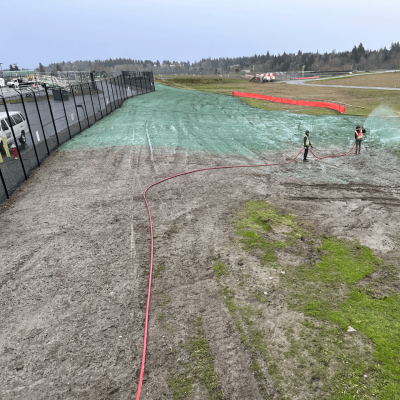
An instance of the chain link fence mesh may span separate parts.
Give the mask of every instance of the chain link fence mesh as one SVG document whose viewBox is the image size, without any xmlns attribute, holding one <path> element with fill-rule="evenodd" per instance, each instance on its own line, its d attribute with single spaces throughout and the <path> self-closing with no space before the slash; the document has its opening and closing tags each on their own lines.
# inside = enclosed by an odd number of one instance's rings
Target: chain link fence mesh
<svg viewBox="0 0 400 400">
<path fill-rule="evenodd" d="M 0 138 L 0 203 L 6 200 L 54 150 L 122 105 L 126 99 L 139 95 L 155 91 L 153 73 L 148 71 L 140 72 L 123 72 L 119 75 L 108 79 L 94 78 L 93 74 L 90 79 L 75 79 L 67 77 L 69 85 L 44 84 L 22 89 L 15 89 L 15 95 L 9 96 L 0 96 L 0 119 L 1 123 Z"/>
</svg>

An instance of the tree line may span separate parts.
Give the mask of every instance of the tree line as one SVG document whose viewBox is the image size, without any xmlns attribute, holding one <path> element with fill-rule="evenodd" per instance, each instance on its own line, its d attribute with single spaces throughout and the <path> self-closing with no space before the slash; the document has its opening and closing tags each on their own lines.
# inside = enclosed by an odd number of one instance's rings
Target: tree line
<svg viewBox="0 0 400 400">
<path fill-rule="evenodd" d="M 133 59 L 129 58 L 121 58 L 89 61 L 83 60 L 53 63 L 45 67 L 40 63 L 37 71 L 43 72 L 80 70 L 111 73 L 116 71 L 129 70 L 133 71 L 152 70 L 155 74 L 188 73 L 202 74 L 211 73 L 228 73 L 233 70 L 240 70 L 271 71 L 300 71 L 303 67 L 307 71 L 319 71 L 362 70 L 389 68 L 400 68 L 400 42 L 393 42 L 389 49 L 385 47 L 378 50 L 367 50 L 361 43 L 350 51 L 339 52 L 335 51 L 322 53 L 316 52 L 304 52 L 300 50 L 296 53 L 286 53 L 275 55 L 269 53 L 251 56 L 237 57 L 204 58 L 196 62 L 168 60 L 158 61 Z"/>
</svg>

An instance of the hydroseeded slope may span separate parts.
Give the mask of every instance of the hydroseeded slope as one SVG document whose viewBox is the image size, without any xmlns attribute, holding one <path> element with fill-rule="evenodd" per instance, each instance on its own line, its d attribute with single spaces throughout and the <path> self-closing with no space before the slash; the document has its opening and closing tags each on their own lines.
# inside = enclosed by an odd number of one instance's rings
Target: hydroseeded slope
<svg viewBox="0 0 400 400">
<path fill-rule="evenodd" d="M 400 124 L 398 119 L 369 117 L 365 122 L 363 118 L 348 116 L 319 116 L 299 115 L 281 111 L 269 112 L 248 106 L 235 97 L 165 87 L 158 84 L 154 93 L 127 100 L 122 107 L 63 146 L 62 150 L 69 150 L 87 148 L 99 148 L 126 145 L 149 145 L 149 141 L 154 146 L 202 150 L 213 153 L 251 156 L 255 152 L 266 150 L 281 150 L 291 147 L 301 147 L 304 131 L 310 129 L 312 141 L 319 148 L 335 147 L 346 148 L 354 142 L 353 131 L 358 123 L 370 128 L 367 138 L 372 145 L 383 146 L 400 142 Z M 391 113 L 385 109 L 384 114 Z"/>
<path fill-rule="evenodd" d="M 369 146 L 368 151 L 364 146 L 362 153 L 354 164 L 352 156 L 326 159 L 312 165 L 303 165 L 300 157 L 295 163 L 282 167 L 273 167 L 262 172 L 283 174 L 300 179 L 342 183 L 369 183 L 389 185 L 398 184 L 398 172 L 400 168 L 400 159 L 393 154 L 393 146 L 400 146 L 400 123 L 398 118 L 393 118 L 390 109 L 381 107 L 365 120 L 356 117 L 339 115 L 335 116 L 313 116 L 292 114 L 288 112 L 271 112 L 252 107 L 233 97 L 196 91 L 178 89 L 157 85 L 156 92 L 128 100 L 117 110 L 65 144 L 60 150 L 75 150 L 98 149 L 116 146 L 151 147 L 156 155 L 161 152 L 204 152 L 208 157 L 214 155 L 224 165 L 241 164 L 257 164 L 286 161 L 292 158 L 302 146 L 305 129 L 310 130 L 312 143 L 319 156 L 346 152 L 354 143 L 354 129 L 357 124 L 364 125 L 368 130 L 363 144 Z"/>
</svg>

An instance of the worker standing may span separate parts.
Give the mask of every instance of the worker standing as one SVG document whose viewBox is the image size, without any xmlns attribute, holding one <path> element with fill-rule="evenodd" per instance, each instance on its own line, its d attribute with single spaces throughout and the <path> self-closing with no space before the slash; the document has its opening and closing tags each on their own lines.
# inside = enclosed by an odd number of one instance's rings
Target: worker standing
<svg viewBox="0 0 400 400">
<path fill-rule="evenodd" d="M 367 133 L 366 132 L 366 131 L 363 127 L 357 126 L 355 132 L 354 130 L 355 135 L 356 145 L 356 151 L 355 155 L 360 154 L 361 149 L 361 145 L 363 138 L 363 134 Z"/>
<path fill-rule="evenodd" d="M 309 132 L 310 131 L 306 130 L 304 138 L 304 156 L 303 161 L 306 162 L 308 161 L 307 158 L 309 147 L 313 148 L 309 139 Z"/>
</svg>

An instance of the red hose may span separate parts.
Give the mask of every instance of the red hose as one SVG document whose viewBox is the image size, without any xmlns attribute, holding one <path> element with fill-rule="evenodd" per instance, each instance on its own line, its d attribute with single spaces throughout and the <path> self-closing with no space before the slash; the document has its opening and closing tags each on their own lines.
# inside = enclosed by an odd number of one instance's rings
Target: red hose
<svg viewBox="0 0 400 400">
<path fill-rule="evenodd" d="M 150 227 L 151 235 L 151 252 L 150 269 L 148 291 L 146 311 L 145 320 L 145 326 L 143 346 L 142 359 L 138 388 L 136 396 L 136 400 L 139 400 L 142 386 L 145 362 L 147 342 L 148 324 L 152 277 L 153 259 L 154 248 L 153 245 L 153 229 L 151 213 L 149 205 L 146 196 L 147 191 L 154 186 L 171 179 L 181 176 L 197 172 L 210 170 L 225 169 L 235 168 L 258 167 L 266 166 L 283 165 L 292 163 L 301 153 L 304 149 L 303 147 L 292 160 L 286 162 L 278 163 L 254 165 L 245 165 L 227 166 L 204 168 L 190 171 L 171 176 L 152 184 L 144 191 L 143 196 L 148 210 L 149 216 Z M 343 156 L 349 154 L 354 147 L 355 143 L 351 150 L 345 154 L 339 155 L 328 156 L 320 158 L 316 156 L 311 152 L 317 159 L 332 157 Z"/>
<path fill-rule="evenodd" d="M 316 158 L 320 160 L 323 159 L 327 158 L 336 157 L 344 156 L 350 153 L 354 148 L 356 144 L 356 142 L 355 142 L 352 148 L 347 152 L 343 154 L 336 155 L 332 155 L 323 157 L 318 157 L 314 154 L 312 150 L 310 148 L 310 152 L 314 155 L 313 156 Z"/>
</svg>

